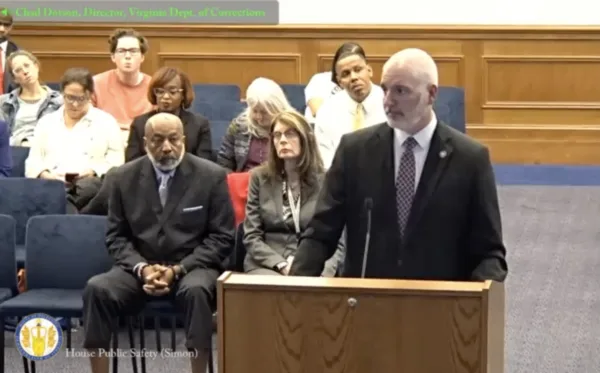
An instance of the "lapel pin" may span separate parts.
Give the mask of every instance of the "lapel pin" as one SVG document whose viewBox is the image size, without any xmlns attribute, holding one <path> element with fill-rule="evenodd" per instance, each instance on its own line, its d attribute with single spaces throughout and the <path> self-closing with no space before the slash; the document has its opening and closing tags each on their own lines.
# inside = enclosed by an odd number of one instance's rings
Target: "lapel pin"
<svg viewBox="0 0 600 373">
<path fill-rule="evenodd" d="M 444 158 L 447 156 L 447 152 L 446 150 L 442 150 L 441 152 L 440 150 L 439 157 L 443 159 Z"/>
</svg>

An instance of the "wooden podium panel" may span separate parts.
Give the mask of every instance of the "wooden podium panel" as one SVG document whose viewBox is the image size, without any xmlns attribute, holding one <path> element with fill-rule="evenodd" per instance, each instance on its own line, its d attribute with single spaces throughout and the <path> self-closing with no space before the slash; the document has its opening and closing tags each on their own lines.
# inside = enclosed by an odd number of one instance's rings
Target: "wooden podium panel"
<svg viewBox="0 0 600 373">
<path fill-rule="evenodd" d="M 504 285 L 489 281 L 464 283 L 362 279 L 337 279 L 246 275 L 227 272 L 219 279 L 219 372 L 224 373 L 497 373 L 503 373 L 504 351 Z"/>
</svg>

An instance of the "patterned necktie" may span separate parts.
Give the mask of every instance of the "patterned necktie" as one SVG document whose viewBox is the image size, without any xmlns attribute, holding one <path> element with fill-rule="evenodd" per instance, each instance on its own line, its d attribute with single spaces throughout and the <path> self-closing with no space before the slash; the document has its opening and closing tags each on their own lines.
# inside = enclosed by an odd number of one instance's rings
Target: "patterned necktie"
<svg viewBox="0 0 600 373">
<path fill-rule="evenodd" d="M 408 137 L 404 143 L 404 151 L 400 160 L 396 180 L 396 201 L 398 217 L 398 221 L 401 237 L 404 238 L 404 233 L 409 216 L 415 192 L 415 175 L 416 173 L 415 158 L 413 150 L 417 143 L 413 137 Z"/>
<path fill-rule="evenodd" d="M 360 102 L 359 104 L 357 104 L 356 110 L 354 116 L 353 130 L 358 130 L 364 127 L 364 115 L 363 106 Z"/>
<path fill-rule="evenodd" d="M 170 179 L 170 175 L 161 175 L 160 178 L 161 181 L 159 187 L 158 191 L 161 204 L 164 207 L 166 203 L 168 195 L 168 184 Z"/>
</svg>

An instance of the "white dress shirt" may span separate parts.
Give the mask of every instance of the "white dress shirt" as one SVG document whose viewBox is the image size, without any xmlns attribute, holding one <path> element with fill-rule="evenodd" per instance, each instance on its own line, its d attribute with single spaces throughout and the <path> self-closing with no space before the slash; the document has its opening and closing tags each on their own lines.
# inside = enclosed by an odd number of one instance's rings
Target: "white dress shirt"
<svg viewBox="0 0 600 373">
<path fill-rule="evenodd" d="M 6 69 L 7 51 L 8 46 L 8 42 L 6 39 L 5 41 L 0 43 L 0 48 L 2 49 L 2 53 L 0 53 L 1 62 L 2 62 L 2 72 L 3 74 Z M 4 93 L 8 93 L 10 92 L 6 92 Z"/>
<path fill-rule="evenodd" d="M 418 145 L 413 148 L 413 152 L 415 157 L 415 190 L 417 189 L 427 156 L 432 138 L 437 125 L 437 119 L 434 113 L 432 119 L 428 125 L 414 135 L 412 136 L 416 141 Z M 398 175 L 398 169 L 402 155 L 405 149 L 404 144 L 405 140 L 412 135 L 400 130 L 394 128 L 394 136 L 395 178 L 396 179 Z"/>
<path fill-rule="evenodd" d="M 122 165 L 124 161 L 124 148 L 121 139 L 121 131 L 115 119 L 109 114 L 97 108 L 91 106 L 87 114 L 71 128 L 67 127 L 64 120 L 64 106 L 52 113 L 43 116 L 38 122 L 32 139 L 30 152 L 25 165 L 25 175 L 29 178 L 37 178 L 44 170 L 61 175 L 68 173 L 82 173 L 91 168 L 99 178 L 107 172 L 110 168 Z"/>
<path fill-rule="evenodd" d="M 332 72 L 330 71 L 314 74 L 305 88 L 305 96 L 306 104 L 314 98 L 320 98 L 324 101 L 330 97 L 340 89 L 332 80 Z M 314 123 L 315 118 L 310 108 L 307 105 L 305 112 L 305 117 L 309 123 Z"/>
<path fill-rule="evenodd" d="M 322 105 L 317 114 L 315 122 L 315 135 L 322 159 L 327 170 L 330 166 L 336 150 L 343 135 L 353 131 L 354 119 L 358 103 L 352 99 L 346 91 L 341 91 L 330 98 Z M 373 84 L 371 91 L 362 103 L 364 114 L 364 127 L 380 124 L 388 121 L 383 106 L 384 92 L 379 86 Z"/>
</svg>

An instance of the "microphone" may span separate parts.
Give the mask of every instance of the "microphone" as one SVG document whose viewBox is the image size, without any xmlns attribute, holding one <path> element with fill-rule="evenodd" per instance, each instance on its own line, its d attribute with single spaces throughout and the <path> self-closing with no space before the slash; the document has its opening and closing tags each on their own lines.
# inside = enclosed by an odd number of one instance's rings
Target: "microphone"
<svg viewBox="0 0 600 373">
<path fill-rule="evenodd" d="M 372 212 L 373 202 L 372 198 L 366 198 L 364 202 L 364 206 L 367 214 L 367 228 L 365 238 L 365 242 L 363 254 L 362 269 L 361 274 L 361 278 L 365 278 L 369 249 L 370 244 L 371 228 Z"/>
</svg>

